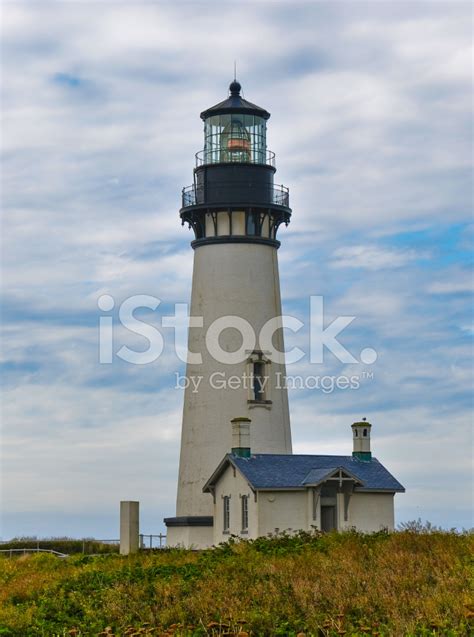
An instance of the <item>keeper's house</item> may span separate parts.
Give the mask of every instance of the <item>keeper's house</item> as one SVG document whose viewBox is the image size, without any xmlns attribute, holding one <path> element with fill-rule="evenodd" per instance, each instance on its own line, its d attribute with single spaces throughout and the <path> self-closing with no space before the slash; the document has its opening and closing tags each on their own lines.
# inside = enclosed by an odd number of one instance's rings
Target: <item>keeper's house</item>
<svg viewBox="0 0 474 637">
<path fill-rule="evenodd" d="M 352 424 L 354 447 L 353 456 L 324 455 L 252 454 L 250 447 L 250 419 L 237 417 L 233 422 L 233 452 L 226 455 L 202 490 L 212 495 L 214 502 L 213 529 L 215 545 L 225 541 L 232 535 L 244 538 L 254 538 L 279 532 L 318 529 L 325 531 L 355 528 L 366 533 L 385 529 L 392 530 L 394 526 L 394 494 L 406 490 L 376 458 L 372 458 L 370 448 L 370 423 L 363 421 Z"/>
</svg>

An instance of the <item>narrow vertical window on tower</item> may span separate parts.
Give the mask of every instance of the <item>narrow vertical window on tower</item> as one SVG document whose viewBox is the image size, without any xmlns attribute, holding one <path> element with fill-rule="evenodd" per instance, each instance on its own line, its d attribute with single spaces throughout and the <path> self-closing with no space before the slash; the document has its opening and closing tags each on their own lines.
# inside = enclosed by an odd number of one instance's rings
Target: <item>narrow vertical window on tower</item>
<svg viewBox="0 0 474 637">
<path fill-rule="evenodd" d="M 249 380 L 249 389 L 248 400 L 249 406 L 262 406 L 271 409 L 272 402 L 270 398 L 271 389 L 269 372 L 271 361 L 265 356 L 264 352 L 255 349 L 250 356 L 247 363 L 247 372 Z"/>
<path fill-rule="evenodd" d="M 230 497 L 228 496 L 224 496 L 223 501 L 223 532 L 227 533 L 229 532 L 230 524 Z"/>
<path fill-rule="evenodd" d="M 265 364 L 262 360 L 258 360 L 253 363 L 253 388 L 254 400 L 261 402 L 265 400 L 265 389 L 266 385 L 265 378 Z"/>
<path fill-rule="evenodd" d="M 241 498 L 241 508 L 242 528 L 242 532 L 245 533 L 248 531 L 248 496 L 244 494 Z"/>
<path fill-rule="evenodd" d="M 257 221 L 256 216 L 253 212 L 248 212 L 246 216 L 246 234 L 249 235 L 257 235 L 258 225 Z"/>
</svg>

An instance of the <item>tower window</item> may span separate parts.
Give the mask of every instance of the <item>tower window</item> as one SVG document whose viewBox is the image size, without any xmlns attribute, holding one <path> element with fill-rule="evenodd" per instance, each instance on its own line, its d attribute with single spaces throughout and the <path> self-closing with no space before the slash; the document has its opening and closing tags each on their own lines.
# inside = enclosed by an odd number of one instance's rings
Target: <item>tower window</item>
<svg viewBox="0 0 474 637">
<path fill-rule="evenodd" d="M 272 402 L 270 399 L 272 390 L 271 386 L 269 373 L 271 361 L 266 357 L 264 352 L 260 350 L 254 350 L 251 354 L 248 360 L 247 373 L 249 381 L 248 386 L 248 405 L 264 407 L 270 409 Z"/>
<path fill-rule="evenodd" d="M 265 363 L 260 360 L 253 363 L 253 388 L 254 400 L 259 401 L 265 400 Z"/>
<path fill-rule="evenodd" d="M 358 437 L 358 431 L 359 430 L 355 429 L 355 437 Z"/>
<path fill-rule="evenodd" d="M 248 497 L 249 496 L 245 495 L 241 497 L 241 506 L 242 528 L 242 532 L 244 532 L 248 531 Z"/>
<path fill-rule="evenodd" d="M 249 235 L 255 235 L 259 234 L 258 231 L 258 223 L 256 215 L 253 213 L 247 213 L 246 224 L 246 234 Z"/>
<path fill-rule="evenodd" d="M 194 224 L 194 227 L 195 235 L 197 239 L 202 238 L 205 236 L 205 231 L 203 222 L 200 220 L 196 220 Z"/>
<path fill-rule="evenodd" d="M 225 532 L 229 532 L 230 524 L 230 497 L 228 496 L 224 496 L 223 501 L 223 531 Z"/>
<path fill-rule="evenodd" d="M 363 436 L 366 437 L 367 437 L 367 429 L 364 429 L 363 432 Z"/>
</svg>

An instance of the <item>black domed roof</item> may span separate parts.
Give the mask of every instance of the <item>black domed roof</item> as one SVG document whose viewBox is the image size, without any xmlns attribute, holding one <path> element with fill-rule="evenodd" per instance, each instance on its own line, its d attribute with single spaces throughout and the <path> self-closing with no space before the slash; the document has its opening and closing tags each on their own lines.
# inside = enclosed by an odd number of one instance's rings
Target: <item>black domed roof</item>
<svg viewBox="0 0 474 637">
<path fill-rule="evenodd" d="M 259 116 L 265 119 L 269 119 L 270 113 L 264 109 L 242 98 L 240 94 L 241 88 L 240 83 L 235 80 L 229 85 L 230 96 L 225 100 L 207 109 L 200 114 L 200 118 L 204 120 L 214 115 L 234 113 L 240 113 Z"/>
</svg>

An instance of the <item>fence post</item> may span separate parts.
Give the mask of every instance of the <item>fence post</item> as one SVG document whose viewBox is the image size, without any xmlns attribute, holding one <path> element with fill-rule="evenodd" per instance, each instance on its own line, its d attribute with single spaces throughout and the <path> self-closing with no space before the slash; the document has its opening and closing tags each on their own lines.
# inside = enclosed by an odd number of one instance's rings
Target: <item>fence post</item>
<svg viewBox="0 0 474 637">
<path fill-rule="evenodd" d="M 139 501 L 120 501 L 120 554 L 125 555 L 137 552 L 139 547 Z"/>
</svg>

